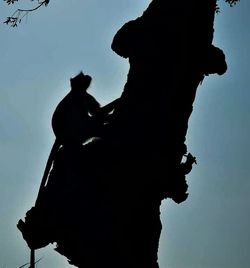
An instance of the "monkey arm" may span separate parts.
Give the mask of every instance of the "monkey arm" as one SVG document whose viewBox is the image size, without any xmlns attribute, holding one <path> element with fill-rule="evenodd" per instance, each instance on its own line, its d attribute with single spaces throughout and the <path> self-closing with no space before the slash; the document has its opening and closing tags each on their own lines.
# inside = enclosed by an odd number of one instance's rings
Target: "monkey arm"
<svg viewBox="0 0 250 268">
<path fill-rule="evenodd" d="M 99 108 L 97 112 L 93 115 L 93 119 L 94 118 L 98 120 L 102 120 L 101 121 L 106 119 L 106 118 L 110 116 L 110 114 L 115 108 L 118 103 L 119 103 L 120 99 L 121 98 L 118 98 L 104 106 Z"/>
<path fill-rule="evenodd" d="M 87 100 L 86 102 L 88 111 L 90 115 L 95 115 L 100 109 L 100 103 L 91 95 L 87 93 L 86 94 L 86 100 Z"/>
<path fill-rule="evenodd" d="M 113 111 L 118 103 L 119 103 L 120 99 L 119 97 L 118 99 L 116 99 L 108 104 L 100 108 L 100 112 L 104 114 L 107 114 Z"/>
</svg>

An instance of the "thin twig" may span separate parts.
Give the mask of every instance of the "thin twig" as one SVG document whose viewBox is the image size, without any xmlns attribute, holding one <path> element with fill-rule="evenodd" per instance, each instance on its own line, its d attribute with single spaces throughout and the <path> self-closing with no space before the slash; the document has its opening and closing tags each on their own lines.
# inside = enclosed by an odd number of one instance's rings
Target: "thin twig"
<svg viewBox="0 0 250 268">
<path fill-rule="evenodd" d="M 22 268 L 30 264 L 31 263 L 27 263 L 23 265 L 17 268 Z"/>
<path fill-rule="evenodd" d="M 37 10 L 43 6 L 47 6 L 48 5 L 50 0 L 46 0 L 40 1 L 38 0 L 38 4 L 36 7 L 28 9 L 20 9 L 20 8 L 15 11 L 11 16 L 7 17 L 6 21 L 4 21 L 4 23 L 11 26 L 12 27 L 17 27 L 18 24 L 21 23 L 22 19 L 29 14 L 29 13 Z M 14 3 L 19 0 L 4 0 L 8 3 L 6 4 L 14 4 Z"/>
<path fill-rule="evenodd" d="M 50 2 L 47 0 L 45 0 L 41 2 L 37 2 L 40 4 L 34 8 L 30 9 L 17 9 L 17 11 L 22 12 L 32 12 L 38 9 L 43 5 L 46 5 Z"/>
<path fill-rule="evenodd" d="M 30 265 L 29 261 L 28 263 L 25 264 L 17 268 L 22 268 L 28 265 Z M 35 264 L 39 262 L 42 258 L 39 258 L 35 263 Z"/>
</svg>

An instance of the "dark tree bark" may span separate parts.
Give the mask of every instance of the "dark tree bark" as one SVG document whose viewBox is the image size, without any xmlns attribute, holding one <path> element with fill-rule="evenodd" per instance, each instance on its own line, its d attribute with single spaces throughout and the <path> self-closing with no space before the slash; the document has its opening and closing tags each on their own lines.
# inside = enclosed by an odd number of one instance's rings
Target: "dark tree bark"
<svg viewBox="0 0 250 268">
<path fill-rule="evenodd" d="M 31 248 L 38 248 L 53 242 L 57 243 L 57 251 L 68 258 L 70 262 L 79 267 L 87 267 L 154 268 L 158 267 L 157 256 L 161 227 L 159 208 L 162 200 L 169 197 L 177 203 L 185 201 L 188 195 L 187 190 L 186 174 L 190 171 L 195 160 L 189 153 L 187 163 L 182 163 L 182 158 L 188 152 L 185 144 L 189 118 L 192 112 L 197 88 L 205 75 L 216 74 L 222 75 L 227 68 L 223 51 L 213 46 L 214 18 L 216 10 L 216 0 L 203 0 L 177 1 L 153 0 L 141 16 L 125 24 L 114 37 L 112 48 L 117 54 L 129 60 L 130 68 L 125 86 L 120 99 L 115 106 L 114 112 L 109 123 L 105 125 L 98 139 L 82 146 L 76 147 L 63 146 L 57 155 L 47 185 L 43 190 L 43 195 L 38 205 L 27 214 L 25 222 L 21 222 L 21 229 L 25 239 Z"/>
</svg>

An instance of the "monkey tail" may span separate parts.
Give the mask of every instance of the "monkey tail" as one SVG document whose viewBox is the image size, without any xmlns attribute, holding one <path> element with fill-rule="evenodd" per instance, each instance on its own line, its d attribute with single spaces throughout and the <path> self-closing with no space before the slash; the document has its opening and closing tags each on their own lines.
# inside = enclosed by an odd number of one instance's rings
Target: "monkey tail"
<svg viewBox="0 0 250 268">
<path fill-rule="evenodd" d="M 47 182 L 48 176 L 52 166 L 56 152 L 58 151 L 61 145 L 61 143 L 58 138 L 56 138 L 49 155 L 45 168 L 43 176 L 41 182 L 36 202 L 37 203 L 40 198 L 42 191 L 42 190 L 45 186 Z"/>
</svg>

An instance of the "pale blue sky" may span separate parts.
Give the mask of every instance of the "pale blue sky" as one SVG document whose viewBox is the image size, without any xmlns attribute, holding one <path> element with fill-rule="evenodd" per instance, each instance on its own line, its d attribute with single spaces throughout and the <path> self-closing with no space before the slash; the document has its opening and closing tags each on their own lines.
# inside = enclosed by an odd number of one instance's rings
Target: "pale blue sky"
<svg viewBox="0 0 250 268">
<path fill-rule="evenodd" d="M 17 222 L 34 203 L 47 157 L 54 139 L 50 124 L 52 113 L 59 100 L 69 91 L 69 78 L 82 70 L 93 76 L 91 92 L 103 105 L 119 96 L 125 82 L 128 69 L 128 62 L 113 53 L 110 46 L 114 34 L 125 22 L 140 15 L 151 0 L 107 0 L 103 1 L 91 0 L 78 1 L 52 0 L 49 6 L 23 20 L 22 24 L 14 29 L 0 23 L 1 44 L 0 49 L 1 68 L 0 99 L 0 262 L 0 267 L 15 268 L 29 261 L 29 251 L 16 226 Z M 250 126 L 250 94 L 249 90 L 250 78 L 249 66 L 250 58 L 250 2 L 242 0 L 235 8 L 229 8 L 220 0 L 221 13 L 216 16 L 214 44 L 224 49 L 228 64 L 228 72 L 221 77 L 216 75 L 207 77 L 199 88 L 190 120 L 187 141 L 188 149 L 198 158 L 198 163 L 188 177 L 190 195 L 187 201 L 179 205 L 175 204 L 170 200 L 164 201 L 162 207 L 162 219 L 163 227 L 159 257 L 161 268 L 249 268 L 250 258 L 249 252 L 250 246 L 250 200 L 250 163 L 249 158 L 250 144 L 249 140 Z M 37 251 L 37 257 L 44 257 L 37 267 L 43 268 L 48 267 L 54 268 L 71 267 L 64 257 L 53 251 L 53 246 Z M 0 17 L 2 21 L 16 9 L 0 1 Z M 19 1 L 22 8 L 30 2 Z"/>
</svg>

